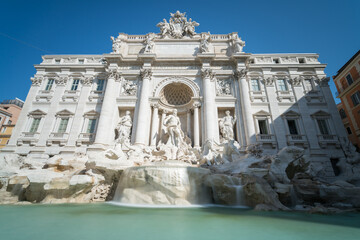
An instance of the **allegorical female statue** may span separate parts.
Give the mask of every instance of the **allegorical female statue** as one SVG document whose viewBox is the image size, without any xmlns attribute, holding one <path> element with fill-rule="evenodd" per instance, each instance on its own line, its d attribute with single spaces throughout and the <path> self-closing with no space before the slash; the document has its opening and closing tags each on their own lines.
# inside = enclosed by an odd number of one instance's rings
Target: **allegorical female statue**
<svg viewBox="0 0 360 240">
<path fill-rule="evenodd" d="M 130 137 L 132 124 L 132 120 L 130 115 L 130 111 L 126 111 L 125 116 L 121 117 L 119 122 L 116 128 L 117 134 L 117 142 L 123 143 L 126 142 L 130 142 Z"/>
<path fill-rule="evenodd" d="M 230 111 L 228 110 L 225 112 L 226 116 L 220 119 L 219 118 L 219 123 L 220 131 L 222 135 L 225 140 L 233 140 L 234 138 L 234 126 L 236 122 L 236 117 L 234 117 L 230 116 Z"/>
</svg>

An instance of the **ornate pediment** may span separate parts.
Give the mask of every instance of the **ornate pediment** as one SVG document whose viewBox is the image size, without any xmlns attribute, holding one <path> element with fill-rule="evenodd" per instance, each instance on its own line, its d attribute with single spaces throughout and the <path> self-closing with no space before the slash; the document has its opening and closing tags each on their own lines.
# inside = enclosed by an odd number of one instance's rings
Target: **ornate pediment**
<svg viewBox="0 0 360 240">
<path fill-rule="evenodd" d="M 90 117 L 99 116 L 100 115 L 97 111 L 93 110 L 90 111 L 85 113 L 84 116 L 86 117 Z"/>
<path fill-rule="evenodd" d="M 316 112 L 312 114 L 311 113 L 311 117 L 315 118 L 320 117 L 330 117 L 330 114 L 324 111 L 321 110 Z"/>
<path fill-rule="evenodd" d="M 32 111 L 28 113 L 28 116 L 36 116 L 41 117 L 46 115 L 46 113 L 39 109 Z"/>
<path fill-rule="evenodd" d="M 270 113 L 263 110 L 259 111 L 256 113 L 252 115 L 256 116 L 270 116 L 271 114 Z"/>
<path fill-rule="evenodd" d="M 160 33 L 161 37 L 165 37 L 180 38 L 187 36 L 191 37 L 195 35 L 196 34 L 195 29 L 196 26 L 200 26 L 198 25 L 200 24 L 194 21 L 190 18 L 187 21 L 186 13 L 181 13 L 177 10 L 176 13 L 170 13 L 171 17 L 168 23 L 166 19 L 165 19 L 161 22 L 157 24 L 157 27 L 160 27 Z"/>
<path fill-rule="evenodd" d="M 284 117 L 299 117 L 300 115 L 300 114 L 292 110 L 290 110 L 281 115 Z"/>
<path fill-rule="evenodd" d="M 69 116 L 71 116 L 75 114 L 66 109 L 65 109 L 63 110 L 62 110 L 56 113 L 56 117 Z"/>
</svg>

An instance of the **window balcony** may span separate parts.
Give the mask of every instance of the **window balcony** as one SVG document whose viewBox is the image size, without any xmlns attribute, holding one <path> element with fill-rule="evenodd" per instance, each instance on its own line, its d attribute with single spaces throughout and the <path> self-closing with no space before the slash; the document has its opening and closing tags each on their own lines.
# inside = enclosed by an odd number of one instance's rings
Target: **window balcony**
<svg viewBox="0 0 360 240">
<path fill-rule="evenodd" d="M 17 141 L 17 145 L 20 146 L 24 144 L 29 144 L 31 146 L 35 146 L 39 139 L 40 133 L 36 132 L 23 132 L 21 136 Z"/>
<path fill-rule="evenodd" d="M 62 100 L 63 102 L 70 101 L 77 102 L 79 98 L 80 94 L 80 91 L 78 90 L 66 90 L 64 93 L 63 97 L 62 95 Z"/>
<path fill-rule="evenodd" d="M 266 95 L 264 90 L 255 91 L 251 90 L 250 92 L 249 90 L 250 96 L 250 98 L 251 102 L 255 102 L 258 98 L 261 102 L 266 102 Z"/>
<path fill-rule="evenodd" d="M 94 100 L 99 101 L 101 102 L 103 99 L 104 95 L 104 91 L 102 91 L 92 90 L 90 94 L 89 99 L 90 102 Z"/>
<path fill-rule="evenodd" d="M 92 144 L 95 140 L 95 133 L 80 133 L 77 142 L 76 140 L 76 145 L 79 146 L 83 145 L 84 144 Z"/>
<path fill-rule="evenodd" d="M 59 144 L 59 146 L 65 146 L 68 140 L 69 133 L 63 133 L 53 132 L 52 134 L 51 132 L 49 139 L 47 141 L 47 146 L 51 146 L 53 144 Z"/>
<path fill-rule="evenodd" d="M 39 91 L 35 98 L 36 102 L 50 102 L 51 98 L 52 99 L 54 91 L 52 90 L 39 90 Z"/>
<path fill-rule="evenodd" d="M 257 134 L 256 137 L 257 142 L 261 143 L 262 144 L 271 144 L 273 148 L 276 148 L 276 139 L 275 135 L 271 134 Z"/>
<path fill-rule="evenodd" d="M 337 135 L 333 135 L 327 134 L 325 135 L 317 135 L 318 137 L 319 144 L 322 148 L 326 148 L 328 144 L 329 145 L 334 145 L 337 147 L 335 148 L 340 148 L 340 143 Z"/>
<path fill-rule="evenodd" d="M 308 141 L 306 135 L 294 135 L 288 134 L 287 136 L 286 134 L 287 140 L 288 145 L 292 146 L 297 145 L 303 145 L 304 148 L 307 148 L 308 146 Z"/>
</svg>

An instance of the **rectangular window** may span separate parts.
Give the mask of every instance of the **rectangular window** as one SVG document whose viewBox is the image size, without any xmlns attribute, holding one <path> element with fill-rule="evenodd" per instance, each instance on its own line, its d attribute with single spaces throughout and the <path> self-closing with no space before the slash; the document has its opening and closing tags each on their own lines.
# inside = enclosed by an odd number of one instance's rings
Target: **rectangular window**
<svg viewBox="0 0 360 240">
<path fill-rule="evenodd" d="M 75 91 L 78 89 L 79 81 L 81 80 L 77 79 L 74 79 L 71 87 L 71 91 Z"/>
<path fill-rule="evenodd" d="M 343 119 L 347 118 L 346 114 L 344 109 L 341 109 L 340 108 L 339 113 L 341 117 L 341 119 Z"/>
<path fill-rule="evenodd" d="M 298 131 L 297 127 L 296 122 L 295 120 L 287 120 L 288 125 L 289 129 L 289 133 L 292 135 L 298 135 Z"/>
<path fill-rule="evenodd" d="M 349 74 L 346 76 L 346 80 L 347 80 L 349 87 L 353 82 L 353 80 L 351 74 Z"/>
<path fill-rule="evenodd" d="M 103 91 L 104 85 L 104 80 L 102 79 L 98 79 L 97 84 L 97 89 L 95 90 L 99 91 Z"/>
<path fill-rule="evenodd" d="M 353 104 L 354 107 L 358 105 L 360 102 L 360 93 L 359 91 L 355 93 L 356 94 L 351 95 L 351 97 Z"/>
<path fill-rule="evenodd" d="M 252 90 L 255 91 L 260 91 L 260 87 L 259 82 L 257 79 L 253 79 L 251 80 Z"/>
<path fill-rule="evenodd" d="M 84 59 L 79 59 L 79 64 L 84 64 Z"/>
<path fill-rule="evenodd" d="M 1 133 L 5 133 L 6 129 L 6 127 L 3 127 Z"/>
<path fill-rule="evenodd" d="M 267 125 L 267 121 L 265 120 L 258 120 L 259 130 L 260 134 L 269 134 Z"/>
<path fill-rule="evenodd" d="M 327 123 L 328 122 L 324 119 L 318 119 L 317 121 L 319 128 L 321 134 L 324 135 L 329 135 L 329 131 Z"/>
<path fill-rule="evenodd" d="M 67 127 L 69 120 L 68 118 L 62 118 L 60 121 L 59 127 L 58 129 L 58 133 L 65 133 L 67 129 Z"/>
<path fill-rule="evenodd" d="M 281 79 L 277 80 L 279 91 L 288 91 L 288 89 L 284 79 Z"/>
<path fill-rule="evenodd" d="M 30 131 L 28 132 L 33 133 L 37 132 L 39 125 L 39 124 L 41 120 L 41 118 L 34 118 L 30 128 Z"/>
<path fill-rule="evenodd" d="M 46 86 L 45 91 L 50 91 L 52 88 L 54 81 L 54 79 L 49 79 Z"/>
<path fill-rule="evenodd" d="M 348 134 L 351 135 L 352 133 L 351 129 L 349 128 L 351 127 L 347 127 L 346 129 Z"/>
<path fill-rule="evenodd" d="M 87 130 L 87 133 L 93 133 L 95 132 L 96 120 L 97 119 L 89 119 Z"/>
</svg>

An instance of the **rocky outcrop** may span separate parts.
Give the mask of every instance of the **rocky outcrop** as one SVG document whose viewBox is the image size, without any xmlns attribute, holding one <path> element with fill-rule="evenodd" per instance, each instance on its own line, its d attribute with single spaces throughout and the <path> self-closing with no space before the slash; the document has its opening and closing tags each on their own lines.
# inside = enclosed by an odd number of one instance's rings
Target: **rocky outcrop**
<svg viewBox="0 0 360 240">
<path fill-rule="evenodd" d="M 237 192 L 235 191 L 241 190 L 237 187 L 242 186 L 240 178 L 230 176 L 223 174 L 213 174 L 206 177 L 205 185 L 210 188 L 211 188 L 213 201 L 214 203 L 224 205 L 236 205 L 240 204 L 242 199 L 237 199 Z M 246 203 L 242 203 L 244 206 L 245 204 Z"/>
<path fill-rule="evenodd" d="M 204 185 L 205 178 L 210 172 L 209 170 L 190 166 L 179 163 L 175 165 L 152 165 L 127 168 L 122 175 L 115 195 L 114 200 L 122 203 L 135 204 L 172 205 L 180 205 L 201 204 L 210 203 L 211 198 L 210 193 Z"/>
</svg>

